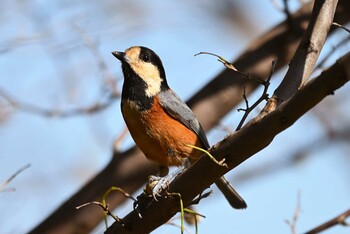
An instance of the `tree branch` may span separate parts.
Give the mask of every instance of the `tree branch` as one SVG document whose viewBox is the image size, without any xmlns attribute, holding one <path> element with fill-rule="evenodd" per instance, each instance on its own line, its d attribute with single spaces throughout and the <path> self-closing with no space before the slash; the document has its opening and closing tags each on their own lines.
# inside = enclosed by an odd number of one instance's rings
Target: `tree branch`
<svg viewBox="0 0 350 234">
<path fill-rule="evenodd" d="M 349 226 L 350 224 L 348 223 L 346 223 L 346 219 L 350 216 L 350 209 L 348 210 L 334 218 L 307 232 L 304 234 L 315 234 L 319 233 L 336 225 L 340 225 Z"/>
<path fill-rule="evenodd" d="M 110 93 L 106 100 L 101 101 L 97 101 L 89 106 L 83 107 L 72 108 L 68 110 L 52 109 L 47 109 L 18 100 L 13 97 L 0 87 L 0 96 L 7 101 L 11 108 L 19 110 L 23 112 L 35 114 L 40 115 L 46 117 L 50 117 L 65 118 L 82 115 L 90 114 L 94 114 L 103 110 L 109 107 L 114 103 L 116 99 L 120 97 L 119 93 Z"/>
<path fill-rule="evenodd" d="M 273 109 L 282 102 L 286 100 L 296 93 L 299 88 L 306 83 L 312 73 L 317 60 L 325 42 L 330 28 L 332 24 L 338 0 L 326 0 L 324 1 L 314 1 L 314 6 L 309 24 L 305 35 L 300 43 L 294 56 L 290 63 L 289 68 L 282 82 L 276 90 L 270 102 L 265 111 L 272 107 Z"/>
</svg>

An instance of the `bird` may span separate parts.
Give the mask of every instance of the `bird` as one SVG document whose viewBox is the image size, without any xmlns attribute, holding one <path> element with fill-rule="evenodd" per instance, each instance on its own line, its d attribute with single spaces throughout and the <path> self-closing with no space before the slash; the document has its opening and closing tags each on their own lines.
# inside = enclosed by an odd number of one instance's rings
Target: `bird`
<svg viewBox="0 0 350 234">
<path fill-rule="evenodd" d="M 202 156 L 202 152 L 188 146 L 190 145 L 207 150 L 210 146 L 204 130 L 193 112 L 169 86 L 166 77 L 165 69 L 159 56 L 152 50 L 143 46 L 132 46 L 123 52 L 119 51 L 113 51 L 112 54 L 120 61 L 124 78 L 121 97 L 121 111 L 125 122 L 134 141 L 147 158 L 159 164 L 160 168 L 160 176 L 167 176 L 169 171 L 167 167 L 174 166 L 180 167 L 183 165 L 190 164 L 198 160 Z M 243 209 L 247 207 L 246 203 L 225 178 L 221 177 L 218 181 L 214 182 L 233 208 L 238 209 Z"/>
</svg>

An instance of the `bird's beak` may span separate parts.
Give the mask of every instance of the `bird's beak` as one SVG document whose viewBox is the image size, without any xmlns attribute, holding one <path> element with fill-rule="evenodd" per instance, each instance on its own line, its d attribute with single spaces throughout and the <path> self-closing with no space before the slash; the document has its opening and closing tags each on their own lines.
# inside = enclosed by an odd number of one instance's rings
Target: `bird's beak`
<svg viewBox="0 0 350 234">
<path fill-rule="evenodd" d="M 116 58 L 122 62 L 129 62 L 130 59 L 128 58 L 124 52 L 114 51 L 112 53 Z"/>
</svg>

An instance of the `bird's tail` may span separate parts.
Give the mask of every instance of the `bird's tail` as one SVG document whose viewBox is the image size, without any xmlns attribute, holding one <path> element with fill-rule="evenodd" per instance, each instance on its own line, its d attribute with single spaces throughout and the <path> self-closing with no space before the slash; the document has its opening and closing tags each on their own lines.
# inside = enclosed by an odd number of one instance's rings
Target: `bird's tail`
<svg viewBox="0 0 350 234">
<path fill-rule="evenodd" d="M 231 206 L 236 209 L 243 209 L 247 207 L 247 205 L 245 201 L 243 199 L 235 190 L 229 182 L 230 181 L 227 181 L 225 177 L 222 177 L 217 181 L 215 183 L 219 189 L 225 197 Z"/>
</svg>

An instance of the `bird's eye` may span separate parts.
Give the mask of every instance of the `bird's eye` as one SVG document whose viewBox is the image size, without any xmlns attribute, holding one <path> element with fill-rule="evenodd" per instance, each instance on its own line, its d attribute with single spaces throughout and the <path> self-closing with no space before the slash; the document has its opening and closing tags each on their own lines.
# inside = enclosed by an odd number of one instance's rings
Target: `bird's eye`
<svg viewBox="0 0 350 234">
<path fill-rule="evenodd" d="M 150 60 L 150 56 L 147 54 L 143 54 L 141 57 L 141 59 L 145 62 L 149 62 Z"/>
</svg>

